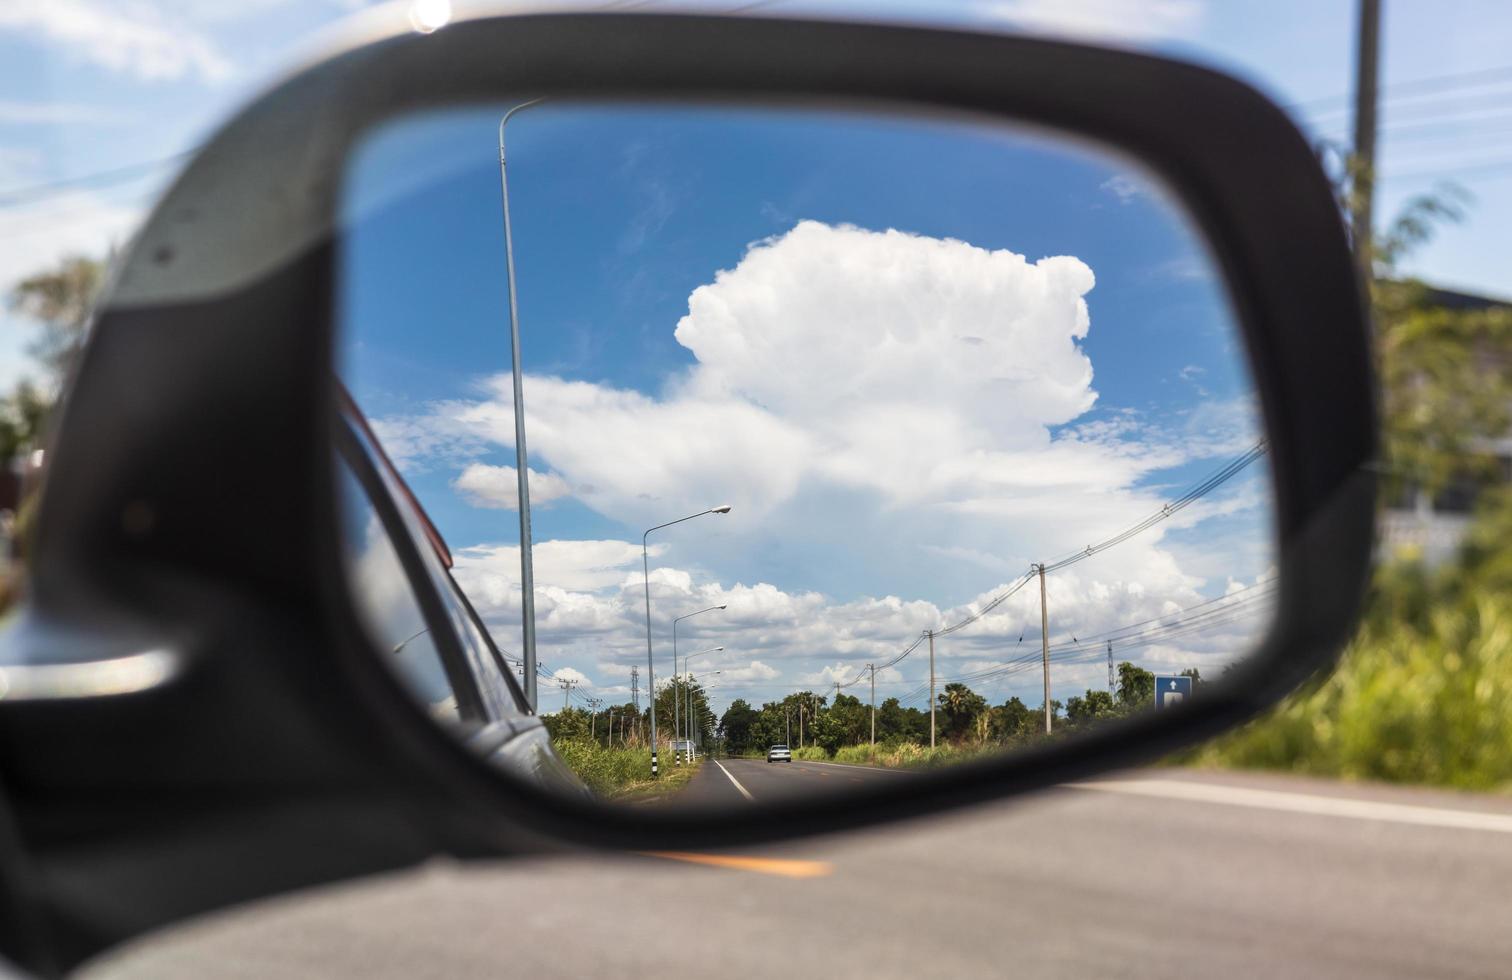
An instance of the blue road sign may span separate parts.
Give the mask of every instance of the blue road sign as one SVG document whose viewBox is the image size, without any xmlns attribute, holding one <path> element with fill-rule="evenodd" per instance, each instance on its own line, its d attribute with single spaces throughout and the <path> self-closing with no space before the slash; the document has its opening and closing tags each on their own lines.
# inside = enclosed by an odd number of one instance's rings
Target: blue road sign
<svg viewBox="0 0 1512 980">
<path fill-rule="evenodd" d="M 1188 676 L 1164 676 L 1156 675 L 1155 680 L 1155 708 L 1160 709 L 1175 706 L 1191 696 L 1192 688 L 1192 678 Z"/>
</svg>

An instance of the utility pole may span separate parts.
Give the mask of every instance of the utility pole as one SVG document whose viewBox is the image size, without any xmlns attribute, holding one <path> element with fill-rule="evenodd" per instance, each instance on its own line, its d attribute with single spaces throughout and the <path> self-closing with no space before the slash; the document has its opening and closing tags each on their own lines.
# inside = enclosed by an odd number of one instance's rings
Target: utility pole
<svg viewBox="0 0 1512 980">
<path fill-rule="evenodd" d="M 874 664 L 867 664 L 870 673 L 871 727 L 870 740 L 871 750 L 874 754 L 875 746 L 876 711 L 875 692 L 875 675 L 876 669 Z"/>
<path fill-rule="evenodd" d="M 570 692 L 575 682 L 568 679 L 560 678 L 557 680 L 564 692 L 564 712 L 569 709 Z"/>
<path fill-rule="evenodd" d="M 607 739 L 609 748 L 613 748 L 614 732 L 614 708 L 611 704 L 608 714 L 608 730 Z"/>
<path fill-rule="evenodd" d="M 1351 159 L 1351 233 L 1362 280 L 1368 283 L 1372 274 L 1373 210 L 1373 193 L 1375 178 L 1378 94 L 1378 66 L 1380 39 L 1381 0 L 1359 0 L 1353 148 Z"/>
<path fill-rule="evenodd" d="M 804 716 L 806 704 L 806 699 L 800 698 L 799 705 L 799 727 L 800 731 L 799 746 L 800 750 L 804 743 Z"/>
<path fill-rule="evenodd" d="M 785 708 L 785 741 L 790 746 L 792 745 L 791 736 L 791 712 L 790 708 Z"/>
<path fill-rule="evenodd" d="M 601 698 L 588 698 L 590 709 L 590 740 L 596 741 L 596 715 L 599 707 L 602 703 Z"/>
<path fill-rule="evenodd" d="M 1113 696 L 1115 689 L 1115 676 L 1112 645 L 1111 640 L 1107 640 L 1108 693 Z"/>
<path fill-rule="evenodd" d="M 934 635 L 933 630 L 927 630 L 929 649 L 929 659 L 930 679 L 929 692 L 930 714 L 930 746 L 933 750 L 936 745 L 936 685 L 935 662 Z"/>
<path fill-rule="evenodd" d="M 1051 703 L 1048 643 L 1048 625 L 1045 578 L 1045 566 L 1040 562 L 1038 569 L 1041 599 L 1042 630 L 1043 691 L 1045 719 L 1045 731 L 1048 735 L 1052 730 L 1053 709 Z"/>
<path fill-rule="evenodd" d="M 638 666 L 632 666 L 631 673 L 631 686 L 632 704 L 638 712 L 640 707 L 639 696 L 639 681 Z"/>
</svg>

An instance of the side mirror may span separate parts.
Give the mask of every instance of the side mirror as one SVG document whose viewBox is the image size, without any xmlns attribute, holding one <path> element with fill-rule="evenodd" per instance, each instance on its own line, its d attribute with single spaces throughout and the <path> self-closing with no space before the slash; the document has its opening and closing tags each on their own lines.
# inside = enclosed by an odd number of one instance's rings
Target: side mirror
<svg viewBox="0 0 1512 980">
<path fill-rule="evenodd" d="M 1147 761 L 1249 718 L 1330 663 L 1350 632 L 1365 585 L 1373 531 L 1376 437 L 1365 315 L 1340 214 L 1308 145 L 1279 109 L 1242 83 L 1205 69 L 1138 54 L 1024 38 L 821 21 L 604 13 L 468 19 L 422 35 L 404 25 L 294 74 L 243 110 L 203 147 L 146 222 L 101 307 L 51 449 L 27 604 L 0 639 L 6 794 L 45 941 L 0 935 L 0 951 L 22 965 L 65 968 L 137 933 L 220 904 L 449 855 L 492 856 L 572 846 L 653 849 L 725 846 L 923 815 Z M 509 383 L 504 255 L 460 249 L 473 213 L 494 221 L 499 199 L 429 197 L 455 175 L 495 177 L 498 154 L 451 138 L 497 110 L 543 98 L 559 106 L 557 140 L 607 137 L 619 118 L 678 120 L 685 107 L 795 147 L 781 127 L 801 115 L 807 133 L 864 119 L 889 130 L 874 146 L 925 148 L 909 166 L 929 169 L 954 152 L 1023 137 L 1048 181 L 1059 166 L 1148 176 L 1171 236 L 1204 268 L 1217 330 L 1253 408 L 1240 454 L 1258 500 L 1245 579 L 1268 600 L 1230 647 L 1173 648 L 1227 671 L 1197 695 L 1013 743 L 1015 749 L 842 793 L 720 800 L 717 807 L 608 807 L 588 794 L 543 723 L 547 693 L 572 701 L 572 678 L 531 698 L 516 669 L 560 639 L 530 606 L 549 583 L 504 582 L 494 610 L 462 583 L 477 540 L 447 542 L 449 518 L 399 452 L 409 438 L 475 440 L 477 430 L 397 427 L 355 345 L 403 304 L 418 350 L 464 321 L 451 299 L 477 288 L 495 299 L 467 356 Z M 948 168 L 934 171 L 933 196 L 876 193 L 890 207 L 870 230 L 824 202 L 770 232 L 768 255 L 803 227 L 822 261 L 843 265 L 845 243 L 902 235 L 911 245 L 900 267 L 919 269 L 937 247 L 1031 271 L 1023 289 L 981 306 L 981 330 L 940 327 L 956 346 L 933 377 L 941 398 L 990 433 L 1004 379 L 1028 373 L 1087 395 L 1087 325 L 1134 320 L 1133 300 L 1100 308 L 1084 261 L 1019 242 L 971 243 L 983 218 Z M 1032 696 L 1049 725 L 1061 695 L 1100 685 L 1102 646 L 1056 678 L 1046 581 L 1061 560 L 1098 554 L 1159 523 L 1233 461 L 1215 451 L 1209 464 L 1131 484 L 1154 518 L 1115 514 L 1056 551 L 1044 510 L 1023 515 L 1023 540 L 995 532 L 981 546 L 1014 556 L 1002 599 L 984 582 L 953 609 L 855 654 L 836 645 L 829 682 L 807 681 L 831 701 L 799 700 L 791 731 L 749 734 L 753 766 L 780 744 L 801 758 L 817 718 L 839 732 L 842 688 L 920 636 L 919 655 L 996 608 L 1030 625 Z M 596 522 L 614 520 L 630 551 L 607 564 L 612 586 L 629 576 L 620 620 L 593 642 L 680 684 L 667 704 L 701 717 L 689 670 L 736 672 L 737 626 L 691 620 L 693 665 L 671 663 L 674 621 L 703 606 L 745 614 L 720 588 L 698 603 L 656 589 L 647 529 L 678 516 L 683 499 L 633 473 L 616 485 L 560 478 Z M 819 359 L 788 343 L 741 391 L 741 419 L 797 399 L 758 380 L 838 397 L 768 423 L 807 433 L 867 390 L 857 379 L 883 355 L 861 334 L 851 370 L 804 375 Z M 746 333 L 711 314 L 686 346 L 702 364 L 758 364 L 750 351 L 709 351 L 730 339 L 813 337 L 878 294 L 838 275 L 809 284 L 819 314 Z M 469 493 L 528 499 L 534 455 L 514 470 L 514 411 L 503 386 L 470 407 L 500 434 Z M 748 440 L 741 478 L 686 490 L 735 537 L 788 500 L 752 496 L 766 457 Z M 560 169 L 584 156 L 564 152 L 555 171 L 540 156 L 533 193 L 565 195 L 529 217 L 536 229 L 598 213 L 581 198 L 609 177 Z M 1023 354 L 999 313 L 1031 294 L 1052 296 L 1063 360 L 1050 367 Z M 805 443 L 809 469 L 851 493 L 834 513 L 856 517 L 855 501 L 888 488 L 841 467 L 853 445 L 887 444 L 887 431 L 867 429 L 852 442 Z M 745 228 L 709 207 L 704 226 L 736 239 L 690 263 L 676 303 L 749 257 Z M 1229 609 L 1221 576 L 1185 573 L 1183 598 L 1154 605 L 1158 623 Z M 877 152 L 831 183 L 894 180 L 900 158 Z M 704 750 L 704 731 L 665 726 L 648 751 Z M 568 475 L 571 440 L 541 429 L 529 447 Z M 555 369 L 559 395 L 634 400 Z M 1135 332 L 1124 358 L 1098 363 L 1110 379 L 1160 346 Z M 643 420 L 590 447 L 600 457 L 641 433 L 659 431 Z M 1047 442 L 1086 408 L 1034 419 Z M 1104 630 L 1147 629 L 1134 607 L 1101 620 Z M 990 443 L 961 457 L 1000 462 L 1025 446 Z M 1006 173 L 983 156 L 969 177 L 996 189 Z M 384 224 L 416 202 L 446 221 Z M 389 235 L 388 267 L 372 258 L 363 229 Z M 536 411 L 527 325 L 523 419 Z M 860 530 L 833 552 L 860 555 L 877 533 Z M 759 154 L 741 158 L 747 184 L 770 177 Z M 495 508 L 499 540 L 530 524 Z M 1112 255 L 1135 240 L 1095 232 Z M 976 677 L 962 646 L 952 677 Z M 1122 208 L 1117 192 L 1079 211 Z M 1053 227 L 1021 208 L 1018 228 Z M 561 293 L 592 288 L 568 272 Z M 1104 505 L 1082 484 L 1090 518 Z M 595 344 L 618 336 L 606 317 Z M 746 555 L 763 542 L 732 537 Z"/>
</svg>

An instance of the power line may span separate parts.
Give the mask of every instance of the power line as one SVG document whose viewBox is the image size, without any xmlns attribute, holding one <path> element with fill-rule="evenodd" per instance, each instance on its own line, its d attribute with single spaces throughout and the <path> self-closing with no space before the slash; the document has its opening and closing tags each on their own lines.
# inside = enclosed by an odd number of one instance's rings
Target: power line
<svg viewBox="0 0 1512 980">
<path fill-rule="evenodd" d="M 1161 508 L 1111 536 L 1043 566 L 1045 572 L 1061 569 L 1096 555 L 1164 521 L 1225 483 L 1266 453 L 1267 441 L 1262 438 L 1240 455 L 1208 475 Z M 1030 570 L 981 607 L 954 624 L 932 631 L 926 631 L 892 659 L 876 665 L 877 671 L 895 665 L 907 657 L 932 635 L 936 637 L 952 634 L 974 623 L 1020 591 L 1040 574 L 1036 567 Z"/>
<path fill-rule="evenodd" d="M 79 187 L 92 186 L 107 186 L 131 181 L 148 175 L 153 171 L 166 165 L 184 160 L 197 151 L 196 147 L 169 156 L 147 161 L 143 161 L 89 173 L 56 179 L 0 192 L 0 207 L 13 207 L 65 193 Z"/>
<path fill-rule="evenodd" d="M 1081 551 L 1055 562 L 1044 564 L 1043 571 L 1048 572 L 1063 568 L 1091 557 L 1118 544 L 1167 519 L 1221 485 L 1266 453 L 1266 440 L 1262 439 L 1243 454 L 1189 489 L 1173 501 L 1166 503 L 1161 509 L 1110 537 L 1088 546 Z"/>
<path fill-rule="evenodd" d="M 1149 645 L 1153 643 L 1211 630 L 1251 618 L 1254 605 L 1275 596 L 1277 588 L 1275 580 L 1266 580 L 1225 595 L 1206 600 L 1164 616 L 1125 625 L 1086 637 L 1074 642 L 1057 644 L 1050 647 L 1053 662 L 1063 666 L 1097 662 L 1105 652 L 1095 646 L 1111 641 L 1122 649 Z M 968 683 L 994 679 L 1032 668 L 1038 662 L 1039 654 L 1035 652 L 954 676 L 938 679 L 942 683 Z M 900 703 L 908 703 L 927 693 L 928 683 L 917 685 L 900 698 Z M 1161 622 L 1174 615 L 1182 617 L 1172 622 Z M 1140 629 L 1158 623 L 1153 629 Z"/>
<path fill-rule="evenodd" d="M 1382 90 L 1387 94 L 1386 102 L 1394 99 L 1413 98 L 1421 94 L 1491 84 L 1503 79 L 1512 80 L 1512 66 L 1498 66 L 1489 68 L 1420 78 L 1382 86 Z M 1303 110 L 1310 106 L 1339 103 L 1346 103 L 1338 111 L 1346 110 L 1355 93 L 1349 92 L 1292 103 L 1288 108 L 1294 111 Z"/>
</svg>

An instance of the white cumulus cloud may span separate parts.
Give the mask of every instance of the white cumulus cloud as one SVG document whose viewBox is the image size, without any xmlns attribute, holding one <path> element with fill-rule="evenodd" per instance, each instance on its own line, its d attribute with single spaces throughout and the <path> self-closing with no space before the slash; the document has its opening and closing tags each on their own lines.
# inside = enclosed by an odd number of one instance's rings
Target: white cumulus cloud
<svg viewBox="0 0 1512 980">
<path fill-rule="evenodd" d="M 518 510 L 518 498 L 517 469 L 513 467 L 471 462 L 451 484 L 469 503 L 482 508 Z M 529 469 L 528 474 L 531 507 L 540 506 L 571 494 L 571 488 L 559 475 Z"/>
</svg>

